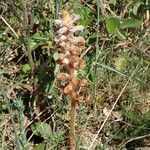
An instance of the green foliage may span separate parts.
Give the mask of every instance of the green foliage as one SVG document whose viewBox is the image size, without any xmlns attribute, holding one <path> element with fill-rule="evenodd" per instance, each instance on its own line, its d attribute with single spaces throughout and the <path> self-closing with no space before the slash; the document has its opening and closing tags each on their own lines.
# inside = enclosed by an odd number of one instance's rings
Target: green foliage
<svg viewBox="0 0 150 150">
<path fill-rule="evenodd" d="M 123 29 L 128 28 L 139 28 L 141 25 L 141 21 L 137 19 L 129 18 L 122 20 L 121 25 L 122 30 Z"/>
<path fill-rule="evenodd" d="M 32 125 L 31 130 L 32 128 L 32 132 L 35 132 L 35 135 L 43 136 L 43 137 L 47 138 L 51 137 L 52 133 L 51 127 L 46 123 L 34 123 L 36 124 Z"/>
<path fill-rule="evenodd" d="M 80 24 L 86 27 L 87 26 L 88 26 L 91 20 L 91 14 L 92 12 L 90 8 L 86 6 L 82 6 L 79 8 L 75 8 L 74 12 L 75 10 L 75 13 L 79 14 L 80 18 L 80 21 L 79 19 Z"/>
<path fill-rule="evenodd" d="M 45 150 L 45 144 L 41 143 L 42 144 L 38 144 L 33 150 Z"/>
<path fill-rule="evenodd" d="M 138 11 L 140 7 L 143 3 L 142 1 L 137 1 L 134 6 L 133 9 L 133 14 L 136 15 L 138 14 Z"/>
<path fill-rule="evenodd" d="M 139 28 L 141 25 L 141 21 L 137 19 L 133 18 L 128 18 L 121 20 L 115 17 L 108 17 L 110 18 L 106 18 L 106 26 L 107 30 L 110 34 L 118 36 L 118 38 L 123 39 L 125 38 L 125 33 L 123 29 L 134 28 Z"/>
<path fill-rule="evenodd" d="M 64 131 L 53 132 L 50 126 L 48 126 L 50 125 L 46 123 L 42 123 L 36 122 L 38 123 L 34 123 L 31 127 L 32 132 L 36 135 L 40 136 L 47 140 L 48 142 L 49 143 L 54 146 L 55 145 L 59 144 L 59 143 L 63 142 L 64 138 Z"/>
<path fill-rule="evenodd" d="M 107 18 L 106 21 L 106 27 L 108 31 L 110 34 L 118 36 L 118 38 L 123 39 L 125 38 L 123 30 L 120 29 L 120 20 L 119 19 L 114 17 L 109 17 L 111 18 Z"/>
<path fill-rule="evenodd" d="M 86 52 L 83 57 L 86 61 L 86 67 L 78 73 L 78 76 L 85 78 L 89 81 L 88 85 L 81 94 L 86 101 L 79 104 L 78 110 L 79 114 L 77 124 L 77 129 L 85 129 L 88 133 L 92 132 L 95 135 L 105 117 L 102 111 L 105 106 L 112 108 L 114 102 L 120 93 L 124 85 L 130 80 L 125 90 L 115 107 L 114 111 L 119 111 L 122 116 L 122 121 L 115 121 L 112 114 L 100 134 L 101 142 L 95 144 L 97 150 L 110 148 L 114 145 L 114 150 L 121 143 L 123 143 L 130 139 L 150 133 L 150 112 L 142 113 L 135 104 L 139 101 L 146 104 L 139 109 L 145 110 L 149 103 L 149 97 L 144 98 L 149 89 L 150 81 L 149 42 L 149 37 L 148 28 L 145 23 L 146 21 L 146 12 L 149 8 L 148 0 L 145 1 L 139 0 L 132 1 L 132 0 L 84 1 L 76 0 L 74 1 L 60 0 L 27 1 L 27 15 L 29 23 L 26 27 L 24 24 L 24 18 L 22 6 L 19 1 L 5 1 L 0 5 L 1 15 L 8 24 L 6 24 L 0 17 L 0 111 L 1 115 L 0 124 L 0 146 L 3 146 L 3 149 L 16 149 L 15 139 L 19 140 L 22 149 L 29 149 L 31 142 L 35 150 L 54 149 L 52 150 L 67 149 L 66 132 L 68 128 L 69 114 L 69 98 L 65 95 L 59 94 L 59 89 L 67 83 L 58 81 L 56 75 L 61 69 L 56 63 L 59 56 L 58 50 L 54 41 L 57 30 L 54 27 L 54 19 L 58 17 L 61 10 L 67 10 L 72 14 L 74 13 L 80 16 L 78 23 L 86 26 L 81 34 L 86 40 Z M 31 130 L 33 135 L 44 138 L 44 142 L 35 144 L 33 141 L 28 142 L 26 131 Z M 29 48 L 35 65 L 34 78 L 26 51 L 26 46 L 27 39 L 29 42 Z M 39 107 L 41 115 L 41 121 L 34 119 L 34 108 Z M 79 134 L 79 148 L 83 137 L 89 142 L 85 149 L 90 145 L 92 137 L 88 137 L 82 136 L 82 130 Z M 25 37 L 25 28 L 29 29 L 29 37 Z M 38 101 L 38 106 L 34 106 L 35 99 Z M 26 117 L 30 125 L 24 123 Z M 39 99 L 33 96 L 38 93 Z M 18 37 L 12 32 L 12 28 L 18 36 Z M 92 97 L 88 102 L 88 95 Z M 12 109 L 10 114 L 8 105 Z M 50 120 L 44 121 L 50 116 Z M 16 127 L 13 126 L 12 121 L 13 120 Z M 13 135 L 16 129 L 17 134 Z M 95 88 L 95 93 L 91 91 Z M 7 104 L 10 99 L 10 105 Z M 93 105 L 95 109 L 93 114 Z M 106 136 L 108 131 L 108 137 Z"/>
<path fill-rule="evenodd" d="M 119 19 L 118 19 L 114 17 L 110 17 L 112 18 L 108 18 L 106 21 L 106 27 L 109 33 L 114 34 L 116 33 L 119 28 Z"/>
<path fill-rule="evenodd" d="M 28 72 L 32 69 L 31 68 L 29 64 L 26 64 L 22 66 L 22 70 L 23 74 L 25 74 L 30 73 Z"/>
<path fill-rule="evenodd" d="M 30 149 L 29 148 L 29 142 L 27 141 L 25 128 L 24 127 L 24 108 L 23 101 L 20 97 L 20 99 L 16 100 L 13 101 L 13 105 L 15 106 L 17 110 L 16 114 L 17 120 L 18 118 L 19 132 L 20 132 L 18 137 L 17 137 L 20 144 L 20 148 L 26 150 Z"/>
<path fill-rule="evenodd" d="M 126 70 L 125 69 L 127 66 L 129 62 L 126 57 L 122 56 L 118 56 L 120 57 L 116 58 L 115 63 L 115 68 L 120 71 Z"/>
<path fill-rule="evenodd" d="M 134 138 L 138 137 L 136 136 L 141 136 L 150 132 L 150 127 L 149 123 L 150 119 L 150 111 L 142 115 L 141 114 L 137 114 L 137 113 L 127 106 L 124 107 L 125 109 L 123 113 L 124 117 L 125 117 L 125 121 L 129 123 L 129 126 L 124 126 L 124 128 L 122 128 L 120 132 L 115 135 L 114 139 L 119 140 L 123 140 L 121 139 L 128 140 Z"/>
</svg>

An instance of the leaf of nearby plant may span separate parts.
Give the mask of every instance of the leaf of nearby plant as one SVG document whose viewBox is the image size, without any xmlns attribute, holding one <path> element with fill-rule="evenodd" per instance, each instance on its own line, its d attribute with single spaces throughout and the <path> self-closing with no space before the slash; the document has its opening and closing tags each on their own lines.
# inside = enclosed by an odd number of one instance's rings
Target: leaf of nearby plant
<svg viewBox="0 0 150 150">
<path fill-rule="evenodd" d="M 30 41 L 30 45 L 31 51 L 35 50 L 40 44 L 40 42 L 36 42 L 35 40 L 31 39 Z"/>
<path fill-rule="evenodd" d="M 33 132 L 35 132 L 35 135 L 39 135 L 43 137 L 44 138 L 48 138 L 52 136 L 53 136 L 52 133 L 51 127 L 46 123 L 35 123 L 35 124 L 31 126 L 32 133 Z"/>
<path fill-rule="evenodd" d="M 116 29 L 116 33 L 115 33 L 119 39 L 125 39 L 125 35 L 123 31 L 119 29 Z"/>
<path fill-rule="evenodd" d="M 141 25 L 141 21 L 137 19 L 132 18 L 129 18 L 122 20 L 121 27 L 122 29 L 129 28 L 139 28 Z"/>
<path fill-rule="evenodd" d="M 41 143 L 42 144 L 38 144 L 33 150 L 45 150 L 45 144 Z"/>
<path fill-rule="evenodd" d="M 116 5 L 116 2 L 118 1 L 114 0 L 109 0 L 108 3 L 111 4 Z"/>
<path fill-rule="evenodd" d="M 137 15 L 138 10 L 141 5 L 142 4 L 144 4 L 140 1 L 138 2 L 136 2 L 133 8 L 133 14 L 136 15 Z"/>
<path fill-rule="evenodd" d="M 40 40 L 48 41 L 49 39 L 50 38 L 43 33 L 41 32 L 36 32 L 31 38 L 35 40 L 39 40 L 42 41 Z"/>
<path fill-rule="evenodd" d="M 44 33 L 40 32 L 36 32 L 32 37 L 31 35 L 30 43 L 30 47 L 32 52 L 34 50 L 44 42 L 46 42 L 50 40 L 49 37 L 44 35 Z"/>
<path fill-rule="evenodd" d="M 119 20 L 116 18 L 113 17 L 106 19 L 106 27 L 109 33 L 114 34 L 116 33 L 116 31 L 119 27 Z"/>
<path fill-rule="evenodd" d="M 126 58 L 122 56 L 118 57 L 115 61 L 115 68 L 120 71 L 124 70 L 126 67 L 128 63 L 128 62 L 127 58 Z"/>
<path fill-rule="evenodd" d="M 27 74 L 30 70 L 31 68 L 29 64 L 24 64 L 26 65 L 23 65 L 22 69 L 21 69 L 24 74 Z"/>
<path fill-rule="evenodd" d="M 58 60 L 59 56 L 59 53 L 57 52 L 56 51 L 53 55 L 53 57 L 55 61 Z"/>
<path fill-rule="evenodd" d="M 85 19 L 80 19 L 80 24 L 84 26 L 88 26 L 89 22 L 89 20 Z"/>
<path fill-rule="evenodd" d="M 140 80 L 133 77 L 129 76 L 118 70 L 108 66 L 104 64 L 97 64 L 100 65 L 102 67 L 103 67 L 117 73 L 125 77 L 130 78 L 134 80 L 139 82 L 148 87 L 150 87 L 149 84 L 146 83 Z"/>
<path fill-rule="evenodd" d="M 90 17 L 91 17 L 90 13 L 92 12 L 90 8 L 88 7 L 82 6 L 84 7 L 77 8 L 75 9 L 75 13 L 79 14 L 80 17 L 80 21 L 79 19 L 81 25 L 86 26 L 90 23 Z"/>
</svg>

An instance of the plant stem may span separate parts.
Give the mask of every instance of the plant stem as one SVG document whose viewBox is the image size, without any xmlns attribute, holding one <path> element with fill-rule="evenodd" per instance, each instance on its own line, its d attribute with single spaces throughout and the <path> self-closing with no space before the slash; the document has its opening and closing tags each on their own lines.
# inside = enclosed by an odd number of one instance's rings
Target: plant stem
<svg viewBox="0 0 150 150">
<path fill-rule="evenodd" d="M 55 18 L 58 18 L 59 14 L 60 11 L 61 13 L 61 7 L 62 1 L 60 0 L 55 0 L 55 7 L 56 5 L 55 10 Z"/>
<path fill-rule="evenodd" d="M 26 42 L 25 40 L 25 45 L 27 53 L 27 54 L 31 68 L 32 72 L 33 75 L 35 70 L 35 65 L 33 59 L 30 47 L 30 37 L 29 26 L 28 21 L 29 23 L 28 19 L 28 15 L 26 5 L 26 0 L 20 0 L 23 8 L 23 17 L 24 15 L 23 23 L 25 30 L 25 38 Z"/>
<path fill-rule="evenodd" d="M 99 51 L 99 23 L 100 17 L 99 13 L 100 15 L 99 1 L 97 0 L 97 25 L 96 32 L 97 30 L 96 39 L 96 46 L 95 61 L 95 66 L 94 71 L 95 75 L 94 80 L 94 87 L 93 91 L 95 103 L 94 105 L 94 109 L 96 112 L 96 102 L 97 88 L 97 84 L 98 80 L 97 79 L 97 63 L 100 51 L 99 53 L 100 49 Z"/>
<path fill-rule="evenodd" d="M 31 77 L 33 81 L 33 85 L 32 83 L 33 89 L 33 101 L 30 102 L 32 103 L 34 108 L 34 112 L 36 115 L 39 121 L 39 110 L 37 106 L 38 103 L 40 98 L 39 97 L 37 89 L 37 84 L 35 70 L 35 64 L 33 59 L 31 50 L 30 45 L 30 35 L 29 26 L 28 13 L 26 5 L 27 5 L 26 0 L 20 0 L 21 3 L 23 8 L 23 17 L 24 15 L 23 23 L 25 31 L 25 45 L 26 49 L 29 62 L 30 63 L 32 76 Z"/>
<path fill-rule="evenodd" d="M 72 99 L 71 103 L 70 118 L 70 134 L 69 132 L 70 136 L 70 150 L 75 150 L 76 148 L 75 134 L 75 130 L 76 118 L 76 107 L 77 103 L 76 100 Z"/>
</svg>

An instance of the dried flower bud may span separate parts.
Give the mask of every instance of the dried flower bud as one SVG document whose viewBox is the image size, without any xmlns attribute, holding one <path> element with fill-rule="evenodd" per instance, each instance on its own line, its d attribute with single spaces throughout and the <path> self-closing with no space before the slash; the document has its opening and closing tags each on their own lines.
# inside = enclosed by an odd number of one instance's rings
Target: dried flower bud
<svg viewBox="0 0 150 150">
<path fill-rule="evenodd" d="M 79 68 L 81 68 L 85 67 L 85 63 L 83 59 L 80 58 Z"/>
<path fill-rule="evenodd" d="M 85 44 L 85 41 L 83 37 L 79 36 L 80 37 L 74 37 L 69 39 L 69 41 L 76 45 L 79 44 Z"/>
<path fill-rule="evenodd" d="M 75 49 L 71 48 L 71 53 L 72 51 L 73 55 L 77 55 L 81 54 L 82 50 L 82 48 L 77 47 L 79 48 L 74 47 L 74 48 Z"/>
<path fill-rule="evenodd" d="M 83 48 L 77 46 L 70 43 L 66 43 L 65 48 L 66 50 L 70 52 L 74 55 L 78 55 L 81 54 Z"/>
<path fill-rule="evenodd" d="M 71 94 L 72 99 L 76 101 L 79 101 L 84 98 L 81 96 L 80 95 L 78 92 L 74 92 L 74 90 Z"/>
<path fill-rule="evenodd" d="M 64 89 L 64 93 L 67 94 L 68 94 L 72 93 L 73 89 L 73 86 L 70 82 Z"/>
<path fill-rule="evenodd" d="M 66 43 L 67 42 L 61 42 L 59 45 L 63 47 L 65 47 Z"/>
<path fill-rule="evenodd" d="M 61 53 L 59 56 L 59 59 L 62 60 L 66 57 L 66 55 Z"/>
<path fill-rule="evenodd" d="M 63 24 L 62 20 L 55 20 L 54 24 L 56 28 L 59 28 L 63 26 Z"/>
<path fill-rule="evenodd" d="M 78 26 L 74 26 L 70 29 L 69 30 L 69 31 L 74 33 L 75 32 L 80 31 L 84 29 L 84 26 L 80 25 Z"/>
<path fill-rule="evenodd" d="M 84 80 L 81 80 L 80 85 L 81 86 L 83 87 L 84 86 L 87 84 L 87 80 L 86 79 L 82 79 Z"/>
<path fill-rule="evenodd" d="M 71 80 L 71 81 L 74 86 L 75 89 L 79 84 L 79 80 L 74 78 Z"/>
<path fill-rule="evenodd" d="M 58 30 L 58 34 L 63 34 L 67 32 L 68 30 L 68 28 L 67 27 L 63 27 Z"/>
<path fill-rule="evenodd" d="M 59 73 L 57 76 L 58 79 L 65 80 L 70 80 L 70 75 L 66 73 Z"/>
<path fill-rule="evenodd" d="M 54 40 L 57 44 L 60 42 L 62 42 L 68 39 L 67 38 L 65 35 L 61 35 L 57 36 Z"/>
<path fill-rule="evenodd" d="M 63 64 L 68 65 L 70 61 L 69 60 L 68 58 L 64 58 L 62 61 Z"/>
</svg>

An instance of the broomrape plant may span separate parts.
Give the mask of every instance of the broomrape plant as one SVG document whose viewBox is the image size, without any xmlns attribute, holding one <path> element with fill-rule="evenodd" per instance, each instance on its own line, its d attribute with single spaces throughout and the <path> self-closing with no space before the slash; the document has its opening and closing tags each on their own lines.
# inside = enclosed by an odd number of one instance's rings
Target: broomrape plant
<svg viewBox="0 0 150 150">
<path fill-rule="evenodd" d="M 78 71 L 85 66 L 85 63 L 83 59 L 79 57 L 82 52 L 84 51 L 85 47 L 85 39 L 81 36 L 75 36 L 74 34 L 84 29 L 85 28 L 81 25 L 75 25 L 75 23 L 79 18 L 79 16 L 74 14 L 73 15 L 69 15 L 68 11 L 63 11 L 60 15 L 60 19 L 56 20 L 55 21 L 55 26 L 57 29 L 57 36 L 55 39 L 55 41 L 59 49 L 59 58 L 57 62 L 61 67 L 63 71 L 62 71 L 56 75 L 59 80 L 67 82 L 65 86 L 62 90 L 63 94 L 68 95 L 69 95 L 71 100 L 70 121 L 70 130 L 69 134 L 70 142 L 70 148 L 71 150 L 75 150 L 76 148 L 75 133 L 76 113 L 76 107 L 78 103 L 82 98 L 80 94 L 81 88 L 86 85 L 87 81 L 84 79 L 79 79 L 77 76 Z"/>
</svg>

